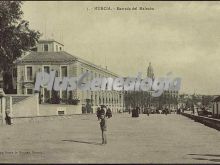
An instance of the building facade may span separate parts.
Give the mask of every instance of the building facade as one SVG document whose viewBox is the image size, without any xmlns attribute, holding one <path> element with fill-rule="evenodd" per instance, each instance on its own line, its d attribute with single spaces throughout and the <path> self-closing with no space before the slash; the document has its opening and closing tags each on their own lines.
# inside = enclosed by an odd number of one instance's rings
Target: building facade
<svg viewBox="0 0 220 165">
<path fill-rule="evenodd" d="M 0 74 L 0 88 L 3 88 L 3 76 L 1 71 Z"/>
<path fill-rule="evenodd" d="M 220 118 L 220 96 L 218 96 L 212 100 L 212 117 L 216 118 Z"/>
<path fill-rule="evenodd" d="M 54 40 L 41 40 L 33 50 L 22 58 L 17 61 L 17 94 L 33 94 L 37 91 L 34 91 L 34 86 L 37 72 L 43 71 L 49 73 L 52 71 L 56 71 L 56 77 L 78 77 L 82 74 L 86 72 L 90 72 L 92 76 L 87 77 L 85 81 L 90 81 L 96 78 L 109 77 L 114 78 L 118 77 L 118 75 L 106 69 L 96 65 L 92 64 L 92 63 L 78 57 L 70 54 L 64 51 L 64 45 Z M 58 91 L 60 92 L 53 91 L 49 91 L 45 88 L 41 88 L 39 94 L 41 103 L 49 103 L 54 96 L 55 96 L 61 100 L 61 103 L 67 103 L 67 100 L 79 100 L 78 104 L 82 105 L 82 109 L 89 103 L 92 107 L 94 113 L 98 106 L 103 105 L 107 106 L 115 112 L 123 111 L 123 107 L 124 101 L 123 93 L 119 91 L 89 91 L 82 91 L 78 89 L 71 91 Z"/>
<path fill-rule="evenodd" d="M 166 90 L 158 97 L 154 97 L 153 98 L 151 89 L 150 91 L 126 91 L 125 94 L 125 104 L 126 110 L 132 109 L 138 106 L 142 111 L 143 113 L 144 109 L 150 108 L 152 111 L 156 111 L 156 110 L 168 108 L 169 111 L 176 110 L 178 107 L 178 91 L 174 91 Z M 155 76 L 153 68 L 150 62 L 147 68 L 147 77 L 152 79 L 153 81 L 155 78 Z"/>
</svg>

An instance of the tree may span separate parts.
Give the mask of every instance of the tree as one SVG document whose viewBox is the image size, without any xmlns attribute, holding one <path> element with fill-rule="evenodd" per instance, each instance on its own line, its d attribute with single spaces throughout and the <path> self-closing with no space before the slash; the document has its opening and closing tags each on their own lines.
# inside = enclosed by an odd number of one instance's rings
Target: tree
<svg viewBox="0 0 220 165">
<path fill-rule="evenodd" d="M 30 50 L 31 48 L 35 46 L 38 41 L 40 34 L 38 31 L 32 30 L 29 27 L 29 22 L 25 20 L 22 19 L 23 13 L 21 9 L 21 6 L 23 2 L 19 1 L 0 1 L 0 70 L 3 71 L 3 78 L 4 84 L 8 85 L 3 87 L 6 93 L 10 93 L 10 89 L 14 89 L 12 87 L 12 70 L 14 66 L 14 62 L 25 52 Z"/>
<path fill-rule="evenodd" d="M 214 100 L 212 99 L 215 97 L 211 96 L 206 95 L 208 96 L 204 95 L 202 97 L 202 105 L 205 106 L 209 106 L 210 105 L 212 100 Z"/>
</svg>

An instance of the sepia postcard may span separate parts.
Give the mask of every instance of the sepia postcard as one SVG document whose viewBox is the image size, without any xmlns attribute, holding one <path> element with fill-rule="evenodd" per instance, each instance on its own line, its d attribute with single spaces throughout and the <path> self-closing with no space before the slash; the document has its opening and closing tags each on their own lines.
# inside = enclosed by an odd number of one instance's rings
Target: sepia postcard
<svg viewBox="0 0 220 165">
<path fill-rule="evenodd" d="M 43 164 L 62 164 L 66 163 L 77 164 L 120 164 L 124 163 L 135 164 L 201 164 L 220 163 L 220 1 L 214 1 L 0 1 L 0 138 L 0 163 Z"/>
</svg>

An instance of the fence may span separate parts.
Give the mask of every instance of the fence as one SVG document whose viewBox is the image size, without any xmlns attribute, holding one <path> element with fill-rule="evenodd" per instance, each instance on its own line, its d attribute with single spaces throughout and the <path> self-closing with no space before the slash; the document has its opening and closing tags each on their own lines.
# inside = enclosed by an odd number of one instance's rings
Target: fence
<svg viewBox="0 0 220 165">
<path fill-rule="evenodd" d="M 199 122 L 209 127 L 216 129 L 220 131 L 220 120 L 218 119 L 211 118 L 202 116 L 199 116 L 191 114 L 181 112 L 182 115 L 190 118 L 196 122 Z"/>
</svg>

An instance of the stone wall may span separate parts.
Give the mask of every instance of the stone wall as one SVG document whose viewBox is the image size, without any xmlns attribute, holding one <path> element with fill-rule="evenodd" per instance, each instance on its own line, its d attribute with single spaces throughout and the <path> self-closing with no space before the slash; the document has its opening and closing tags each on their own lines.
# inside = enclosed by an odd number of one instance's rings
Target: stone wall
<svg viewBox="0 0 220 165">
<path fill-rule="evenodd" d="M 81 114 L 82 114 L 82 106 L 80 105 L 73 105 L 57 104 L 40 104 L 39 107 L 39 116 L 45 116 L 58 115 L 58 111 L 64 111 L 64 115 Z"/>
<path fill-rule="evenodd" d="M 56 63 L 44 62 L 42 65 L 41 63 L 37 64 L 27 63 L 18 65 L 17 72 L 18 76 L 17 77 L 17 93 L 20 94 L 27 94 L 27 88 L 29 89 L 33 89 L 34 88 L 36 73 L 42 70 L 44 65 L 45 66 L 50 66 L 50 70 L 54 70 L 58 71 L 58 76 L 60 76 L 60 69 L 61 65 L 67 65 L 68 67 L 68 75 L 71 77 L 77 77 L 88 70 L 92 72 L 93 77 L 88 79 L 88 81 L 90 81 L 96 77 L 109 77 L 116 78 L 116 75 L 113 74 L 109 71 L 103 68 L 96 67 L 91 64 L 86 64 L 85 62 L 79 61 L 75 61 L 77 62 L 69 63 L 60 63 L 54 64 Z M 114 108 L 111 108 L 116 112 L 121 109 L 123 108 L 124 102 L 124 96 L 123 92 L 115 91 L 80 91 L 78 88 L 77 90 L 72 92 L 73 96 L 79 98 L 80 102 L 78 103 L 81 105 L 86 105 L 86 99 L 91 99 L 94 106 L 99 106 L 103 104 Z M 26 76 L 25 75 L 26 69 L 24 68 L 28 66 L 32 66 L 33 74 L 33 80 L 31 81 L 26 80 Z M 44 102 L 48 99 L 42 98 Z M 42 88 L 41 93 L 41 94 L 44 93 Z M 60 91 L 60 95 L 62 99 L 62 94 Z M 67 93 L 67 98 L 69 97 L 69 93 Z M 50 93 L 50 98 L 51 96 L 51 91 Z"/>
<path fill-rule="evenodd" d="M 37 116 L 39 115 L 38 96 L 39 95 L 35 95 L 31 96 L 21 102 L 20 102 L 16 104 L 12 105 L 12 117 L 26 117 Z"/>
<path fill-rule="evenodd" d="M 182 115 L 188 117 L 192 119 L 196 122 L 199 122 L 209 127 L 216 129 L 220 131 L 220 120 L 218 119 L 211 118 L 202 116 L 199 116 L 191 114 L 185 113 L 181 113 Z"/>
</svg>

